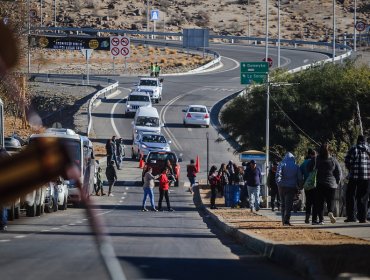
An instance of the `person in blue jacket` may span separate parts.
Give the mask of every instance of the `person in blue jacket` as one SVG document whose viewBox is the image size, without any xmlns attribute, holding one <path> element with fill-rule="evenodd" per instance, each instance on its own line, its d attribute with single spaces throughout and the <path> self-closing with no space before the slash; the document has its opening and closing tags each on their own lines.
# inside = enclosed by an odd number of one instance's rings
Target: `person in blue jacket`
<svg viewBox="0 0 370 280">
<path fill-rule="evenodd" d="M 289 151 L 279 165 L 276 174 L 276 182 L 278 186 L 281 204 L 282 224 L 285 226 L 291 226 L 290 221 L 291 213 L 293 206 L 293 200 L 298 188 L 303 184 L 303 179 L 301 171 L 299 167 L 296 163 L 294 155 L 291 153 Z"/>
</svg>

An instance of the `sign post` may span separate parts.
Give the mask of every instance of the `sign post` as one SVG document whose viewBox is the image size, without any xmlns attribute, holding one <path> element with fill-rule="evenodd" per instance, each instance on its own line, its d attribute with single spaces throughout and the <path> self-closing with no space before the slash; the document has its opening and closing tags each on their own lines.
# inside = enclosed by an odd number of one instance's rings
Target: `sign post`
<svg viewBox="0 0 370 280">
<path fill-rule="evenodd" d="M 81 49 L 81 51 L 85 57 L 86 61 L 87 71 L 86 70 L 87 74 L 87 85 L 89 85 L 89 62 L 91 55 L 93 51 L 93 49 Z"/>
<path fill-rule="evenodd" d="M 156 21 L 160 20 L 159 19 L 159 10 L 151 10 L 151 21 L 153 21 L 153 31 L 156 32 Z M 153 36 L 155 36 L 154 34 Z"/>
</svg>

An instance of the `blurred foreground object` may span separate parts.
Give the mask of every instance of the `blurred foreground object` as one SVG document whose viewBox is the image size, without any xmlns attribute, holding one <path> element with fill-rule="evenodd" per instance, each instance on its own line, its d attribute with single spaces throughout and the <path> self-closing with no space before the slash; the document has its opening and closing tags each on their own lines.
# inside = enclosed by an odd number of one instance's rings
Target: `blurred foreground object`
<svg viewBox="0 0 370 280">
<path fill-rule="evenodd" d="M 0 21 L 0 41 L 2 42 L 0 45 L 0 74 L 1 76 L 5 75 L 8 70 L 16 65 L 18 61 L 18 51 L 16 40 L 13 33 L 12 32 L 9 28 L 9 27 L 4 24 L 3 21 Z"/>
<path fill-rule="evenodd" d="M 38 139 L 31 144 L 23 151 L 9 158 L 0 160 L 0 203 L 5 203 L 10 202 L 20 196 L 28 193 L 40 187 L 60 175 L 68 179 L 67 173 L 73 166 L 66 149 L 58 139 L 45 138 L 43 139 Z"/>
</svg>

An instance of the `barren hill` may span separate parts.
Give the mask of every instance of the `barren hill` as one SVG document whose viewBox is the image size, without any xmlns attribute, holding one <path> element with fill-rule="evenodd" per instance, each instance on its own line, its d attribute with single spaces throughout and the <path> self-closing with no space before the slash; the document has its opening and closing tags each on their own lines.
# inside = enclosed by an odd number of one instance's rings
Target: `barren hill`
<svg viewBox="0 0 370 280">
<path fill-rule="evenodd" d="M 41 25 L 41 14 L 40 3 L 43 3 L 42 11 L 43 25 L 54 26 L 54 2 L 56 2 L 56 26 L 78 26 L 83 27 L 146 30 L 147 26 L 147 11 L 152 9 L 159 10 L 159 20 L 155 22 L 156 29 L 160 31 L 176 31 L 191 27 L 208 27 L 213 33 L 226 34 L 261 36 L 265 34 L 265 28 L 266 0 L 260 0 L 136 0 L 121 1 L 115 0 L 60 0 L 56 1 L 50 0 L 46 0 L 31 4 L 31 8 L 37 11 L 37 15 L 33 20 L 33 25 Z M 281 33 L 284 38 L 294 39 L 296 38 L 310 40 L 326 40 L 332 33 L 333 0 L 281 0 Z M 354 1 L 344 0 L 338 0 L 335 7 L 337 30 L 338 34 L 354 33 Z M 271 36 L 277 36 L 277 22 L 278 14 L 277 1 L 269 1 L 269 27 Z M 368 0 L 357 0 L 357 19 L 366 22 L 370 17 L 370 4 Z M 148 30 L 153 30 L 154 22 L 150 22 Z"/>
</svg>

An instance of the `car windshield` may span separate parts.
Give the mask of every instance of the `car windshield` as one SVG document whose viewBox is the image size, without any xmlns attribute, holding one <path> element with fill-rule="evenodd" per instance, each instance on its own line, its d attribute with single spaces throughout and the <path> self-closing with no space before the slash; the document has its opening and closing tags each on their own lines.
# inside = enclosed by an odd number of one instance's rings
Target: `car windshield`
<svg viewBox="0 0 370 280">
<path fill-rule="evenodd" d="M 208 112 L 206 110 L 206 108 L 202 107 L 201 107 L 190 107 L 189 110 L 189 112 L 204 113 Z"/>
<path fill-rule="evenodd" d="M 154 160 L 159 161 L 165 161 L 170 160 L 171 163 L 176 163 L 176 158 L 174 154 L 170 153 L 150 153 L 148 156 L 148 161 Z"/>
<path fill-rule="evenodd" d="M 159 119 L 154 117 L 151 117 L 139 116 L 136 121 L 136 125 L 139 126 L 146 126 L 155 127 L 159 127 Z"/>
<path fill-rule="evenodd" d="M 142 141 L 142 142 L 157 143 L 166 143 L 166 140 L 164 136 L 160 135 L 144 135 Z"/>
<path fill-rule="evenodd" d="M 138 85 L 143 86 L 157 86 L 157 81 L 155 80 L 140 80 L 140 84 Z"/>
<path fill-rule="evenodd" d="M 128 99 L 128 101 L 136 101 L 149 102 L 149 98 L 148 96 L 138 95 L 130 95 Z"/>
</svg>

